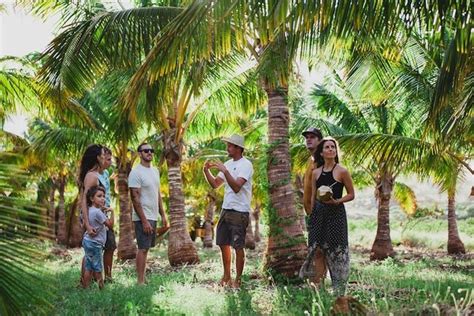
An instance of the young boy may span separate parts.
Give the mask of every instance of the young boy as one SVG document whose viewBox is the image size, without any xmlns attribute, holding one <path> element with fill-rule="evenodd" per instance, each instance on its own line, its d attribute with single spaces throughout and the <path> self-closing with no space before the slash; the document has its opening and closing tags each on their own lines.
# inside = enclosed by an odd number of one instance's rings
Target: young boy
<svg viewBox="0 0 474 316">
<path fill-rule="evenodd" d="M 86 197 L 89 210 L 89 223 L 96 232 L 96 235 L 91 236 L 85 231 L 82 245 L 85 253 L 85 270 L 83 284 L 84 289 L 88 287 L 93 276 L 98 283 L 101 290 L 103 288 L 102 267 L 102 251 L 106 241 L 106 226 L 113 229 L 114 219 L 112 212 L 109 220 L 101 209 L 104 207 L 105 201 L 105 191 L 103 187 L 99 186 L 93 186 L 88 191 Z"/>
</svg>

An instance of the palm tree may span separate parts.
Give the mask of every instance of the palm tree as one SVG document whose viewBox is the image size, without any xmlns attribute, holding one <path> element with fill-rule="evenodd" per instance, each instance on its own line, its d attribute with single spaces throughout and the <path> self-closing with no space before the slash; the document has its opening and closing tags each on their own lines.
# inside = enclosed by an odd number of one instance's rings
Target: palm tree
<svg viewBox="0 0 474 316">
<path fill-rule="evenodd" d="M 290 171 L 288 148 L 288 130 L 289 114 L 286 99 L 288 88 L 288 79 L 292 72 L 292 64 L 300 48 L 310 51 L 316 43 L 323 43 L 334 34 L 343 37 L 350 33 L 366 32 L 372 35 L 381 34 L 391 36 L 396 33 L 398 25 L 402 25 L 410 29 L 421 14 L 425 22 L 438 25 L 444 16 L 454 13 L 463 28 L 466 24 L 466 7 L 453 1 L 445 6 L 434 15 L 426 10 L 425 5 L 408 3 L 385 3 L 381 4 L 352 2 L 338 3 L 315 1 L 304 2 L 284 1 L 250 3 L 246 1 L 229 0 L 216 2 L 206 1 L 195 1 L 163 30 L 132 82 L 128 93 L 136 93 L 141 90 L 140 82 L 155 82 L 172 73 L 186 71 L 188 66 L 200 61 L 232 54 L 235 50 L 246 51 L 253 56 L 258 64 L 260 83 L 266 92 L 268 100 L 269 134 L 269 153 L 268 175 L 271 209 L 274 226 L 279 227 L 270 233 L 265 267 L 286 275 L 294 275 L 303 259 L 304 253 L 304 242 L 301 229 L 295 214 L 293 193 L 289 179 Z"/>
<path fill-rule="evenodd" d="M 378 225 L 377 237 L 372 248 L 371 259 L 382 259 L 394 252 L 390 240 L 390 234 L 388 206 L 396 175 L 403 171 L 414 171 L 422 176 L 433 173 L 444 179 L 441 183 L 456 183 L 452 179 L 453 173 L 457 177 L 459 166 L 465 160 L 459 157 L 459 141 L 462 137 L 445 145 L 429 124 L 417 131 L 411 130 L 407 124 L 413 124 L 413 119 L 423 121 L 424 113 L 428 112 L 428 106 L 435 95 L 435 83 L 441 72 L 430 64 L 435 58 L 426 55 L 428 50 L 420 43 L 420 37 L 415 37 L 409 41 L 403 50 L 399 50 L 401 58 L 397 60 L 391 60 L 370 49 L 365 49 L 364 54 L 354 61 L 348 77 L 345 81 L 336 76 L 332 86 L 336 93 L 329 93 L 324 89 L 317 89 L 314 94 L 320 97 L 321 108 L 330 115 L 336 118 L 336 122 L 350 132 L 359 134 L 354 136 L 346 135 L 341 138 L 341 144 L 350 153 L 356 152 L 359 157 L 356 161 L 361 161 L 361 157 L 366 157 L 378 165 L 376 180 L 379 200 Z M 458 124 L 456 130 L 460 136 L 469 131 L 465 124 Z M 455 224 L 448 225 L 455 231 L 449 233 L 457 243 Z M 445 188 L 452 200 L 453 185 L 449 185 Z M 373 72 L 368 78 L 360 75 L 371 68 Z M 378 125 L 378 135 L 372 134 L 374 125 Z M 369 104 L 369 108 L 363 103 L 368 101 L 378 104 Z M 412 198 L 411 209 L 416 208 Z M 371 168 L 367 172 L 373 175 Z"/>
<path fill-rule="evenodd" d="M 324 86 L 317 86 L 312 93 L 321 111 L 332 117 L 337 125 L 346 129 L 345 135 L 338 137 L 342 148 L 347 152 L 347 156 L 363 164 L 364 171 L 371 176 L 375 183 L 376 195 L 378 205 L 377 232 L 370 256 L 372 260 L 378 260 L 393 256 L 394 252 L 390 236 L 389 206 L 398 174 L 409 171 L 409 163 L 420 155 L 415 146 L 422 148 L 423 143 L 419 140 L 422 130 L 413 128 L 415 122 L 420 120 L 423 113 L 407 103 L 394 103 L 388 98 L 381 98 L 376 91 L 385 83 L 374 76 L 378 73 L 374 70 L 368 78 L 360 78 L 360 73 L 370 71 L 376 62 L 365 61 L 370 63 L 352 72 L 348 78 L 343 79 L 334 71 L 332 76 Z M 415 156 L 393 158 L 400 147 L 411 147 L 410 149 Z M 364 143 L 370 140 L 373 147 L 362 154 L 362 148 L 367 148 Z M 382 144 L 390 144 L 390 148 L 384 151 L 380 151 Z M 392 163 L 395 159 L 399 159 L 396 163 Z M 391 64 L 386 62 L 385 67 Z M 364 83 L 360 86 L 357 82 Z"/>
<path fill-rule="evenodd" d="M 64 88 L 70 93 L 78 93 L 93 82 L 95 76 L 103 72 L 102 65 L 112 65 L 112 68 L 130 67 L 137 63 L 147 53 L 153 38 L 164 25 L 175 15 L 180 12 L 179 8 L 160 7 L 130 10 L 116 13 L 110 13 L 106 12 L 71 27 L 61 34 L 46 53 L 49 57 L 42 73 L 43 80 L 59 89 Z M 138 102 L 121 110 L 120 121 L 136 123 L 137 118 L 148 118 L 148 122 L 157 124 L 163 132 L 163 139 L 168 170 L 170 190 L 171 230 L 170 229 L 169 260 L 172 265 L 197 262 L 198 258 L 196 250 L 187 233 L 184 214 L 184 201 L 182 189 L 181 166 L 183 148 L 182 141 L 183 133 L 186 128 L 185 120 L 190 123 L 195 114 L 186 112 L 192 96 L 198 88 L 195 83 L 203 81 L 198 80 L 205 65 L 196 65 L 191 77 L 176 81 L 172 88 L 172 96 L 165 100 L 159 93 L 160 86 L 155 84 L 145 87 L 146 110 L 152 111 L 152 116 L 146 115 L 140 116 L 136 115 Z M 69 61 L 67 52 L 72 50 L 78 51 L 79 58 L 75 57 Z M 93 41 L 97 40 L 96 34 L 101 34 L 100 39 L 104 41 L 104 45 Z M 122 43 L 116 46 L 116 40 L 117 36 L 123 39 Z M 118 47 L 113 54 L 109 54 L 110 47 Z M 67 62 L 69 67 L 57 67 Z M 69 75 L 69 72 L 80 74 L 79 76 Z M 120 32 L 123 28 L 127 29 L 127 33 Z M 194 113 L 202 106 L 197 105 Z M 128 43 L 134 43 L 133 48 Z M 159 97 L 163 104 L 158 102 Z M 112 60 L 108 57 L 114 55 Z M 146 30 L 146 34 L 140 33 Z M 230 89 L 228 84 L 225 88 Z M 75 41 L 79 37 L 79 42 Z"/>
</svg>

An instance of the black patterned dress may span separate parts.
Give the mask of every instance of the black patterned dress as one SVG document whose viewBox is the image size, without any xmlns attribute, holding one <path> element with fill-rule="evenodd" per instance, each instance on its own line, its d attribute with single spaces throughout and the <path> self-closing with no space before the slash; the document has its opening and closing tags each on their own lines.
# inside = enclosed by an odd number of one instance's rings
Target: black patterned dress
<svg viewBox="0 0 474 316">
<path fill-rule="evenodd" d="M 346 212 L 343 204 L 337 205 L 329 205 L 316 200 L 308 224 L 308 255 L 301 269 L 300 275 L 304 276 L 304 271 L 310 269 L 316 249 L 320 247 L 325 256 L 335 293 L 338 297 L 344 295 L 349 274 L 349 261 L 348 232 Z M 326 172 L 322 172 L 316 183 L 317 188 L 323 185 L 331 187 L 333 192 L 333 199 L 342 198 L 343 184 L 335 180 L 333 176 L 334 167 L 331 171 Z"/>
</svg>

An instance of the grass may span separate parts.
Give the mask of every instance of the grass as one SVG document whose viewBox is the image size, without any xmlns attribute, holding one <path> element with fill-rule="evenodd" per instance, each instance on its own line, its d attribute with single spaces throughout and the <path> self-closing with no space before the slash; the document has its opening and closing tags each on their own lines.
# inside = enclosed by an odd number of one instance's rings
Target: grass
<svg viewBox="0 0 474 316">
<path fill-rule="evenodd" d="M 77 288 L 82 251 L 78 249 L 68 251 L 68 255 L 57 256 L 51 255 L 46 263 L 51 275 L 56 277 L 57 282 L 54 286 L 57 295 L 52 313 L 64 315 L 150 315 L 279 315 L 328 314 L 334 301 L 328 281 L 326 287 L 318 291 L 308 283 L 276 284 L 261 272 L 261 262 L 264 245 L 260 244 L 255 251 L 247 251 L 247 263 L 244 273 L 242 291 L 225 290 L 216 285 L 221 275 L 220 255 L 217 248 L 199 250 L 201 261 L 199 265 L 175 268 L 169 266 L 166 255 L 166 245 L 161 245 L 150 253 L 148 263 L 148 285 L 137 287 L 134 260 L 114 265 L 114 283 L 107 285 L 101 292 L 95 284 L 88 290 Z M 406 315 L 468 314 L 473 312 L 474 296 L 473 290 L 474 280 L 473 273 L 474 261 L 472 256 L 450 257 L 435 249 L 397 247 L 398 257 L 380 262 L 368 261 L 369 248 L 353 242 L 354 237 L 371 228 L 370 222 L 353 220 L 350 234 L 352 247 L 351 258 L 351 272 L 348 293 L 358 299 L 371 313 L 383 315 L 387 314 Z M 428 230 L 436 226 L 424 222 L 415 228 Z M 435 235 L 440 232 L 433 229 Z M 471 225 L 465 225 L 469 230 Z"/>
<path fill-rule="evenodd" d="M 438 251 L 445 251 L 447 248 L 448 227 L 447 220 L 443 218 L 425 217 L 403 221 L 392 220 L 390 226 L 392 243 L 395 245 L 401 245 Z M 348 227 L 349 229 L 349 241 L 351 245 L 358 245 L 364 247 L 370 247 L 376 235 L 377 223 L 376 219 L 349 219 Z M 474 217 L 466 219 L 458 220 L 458 229 L 460 237 L 464 244 L 467 251 L 474 252 Z"/>
</svg>

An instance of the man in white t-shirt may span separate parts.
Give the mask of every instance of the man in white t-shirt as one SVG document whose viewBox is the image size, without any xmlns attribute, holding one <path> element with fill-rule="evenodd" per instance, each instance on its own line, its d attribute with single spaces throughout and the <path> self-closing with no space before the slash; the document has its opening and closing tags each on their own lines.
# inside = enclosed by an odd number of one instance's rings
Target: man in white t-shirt
<svg viewBox="0 0 474 316">
<path fill-rule="evenodd" d="M 134 223 L 138 250 L 136 258 L 136 267 L 138 279 L 138 284 L 145 284 L 145 272 L 147 255 L 149 248 L 154 247 L 156 240 L 156 232 L 158 213 L 160 214 L 163 227 L 168 227 L 167 219 L 164 211 L 160 189 L 160 178 L 159 171 L 150 165 L 153 159 L 154 149 L 148 144 L 144 143 L 139 145 L 137 151 L 140 158 L 140 164 L 133 168 L 129 175 L 128 181 L 128 185 L 130 189 L 132 202 L 133 206 L 132 219 Z"/>
<path fill-rule="evenodd" d="M 224 163 L 220 162 L 212 162 L 206 161 L 203 169 L 206 179 L 213 188 L 217 188 L 223 184 L 225 189 L 222 210 L 217 227 L 216 238 L 216 243 L 220 246 L 222 257 L 224 272 L 221 280 L 220 285 L 224 286 L 231 285 L 236 288 L 240 287 L 242 274 L 245 261 L 245 254 L 244 250 L 246 230 L 249 223 L 250 202 L 251 200 L 253 168 L 251 163 L 247 158 L 243 157 L 244 145 L 244 137 L 235 134 L 228 138 L 222 139 L 226 142 L 228 155 L 231 159 Z M 235 248 L 236 260 L 236 277 L 233 283 L 231 277 L 231 247 Z M 219 172 L 215 177 L 210 171 L 211 168 L 216 168 Z"/>
</svg>

